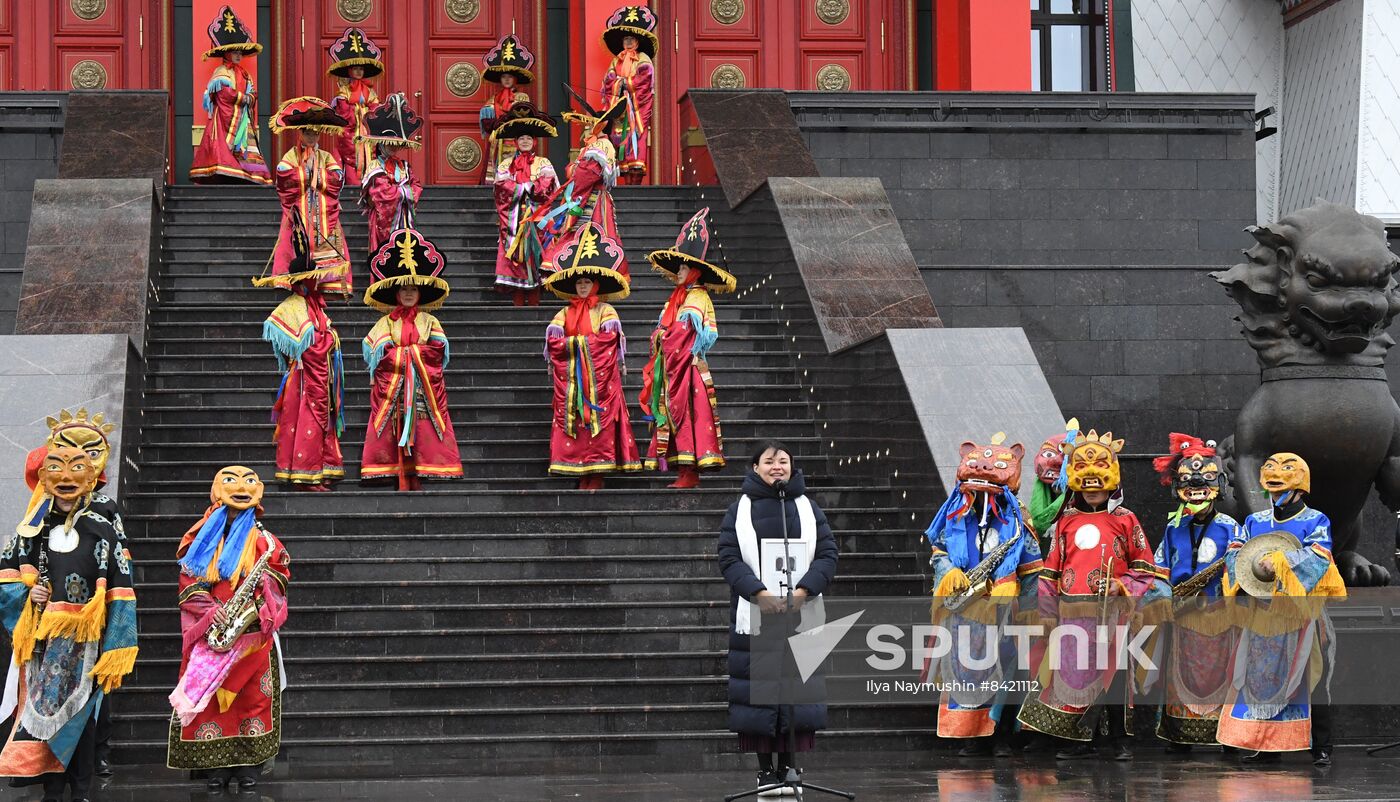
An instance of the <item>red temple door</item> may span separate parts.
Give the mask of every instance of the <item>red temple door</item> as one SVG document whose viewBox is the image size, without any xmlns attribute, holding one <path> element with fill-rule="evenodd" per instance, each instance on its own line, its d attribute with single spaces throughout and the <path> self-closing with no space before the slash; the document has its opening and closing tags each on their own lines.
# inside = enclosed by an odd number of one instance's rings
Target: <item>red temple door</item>
<svg viewBox="0 0 1400 802">
<path fill-rule="evenodd" d="M 478 126 L 478 110 L 486 103 L 492 86 L 481 81 L 482 59 L 503 34 L 515 30 L 536 55 L 536 82 L 542 86 L 546 76 L 542 53 L 545 38 L 543 0 L 512 0 L 486 3 L 461 0 L 436 0 L 430 3 L 311 0 L 289 9 L 281 22 L 289 66 L 279 87 L 278 100 L 312 93 L 327 98 L 335 92 L 334 80 L 324 74 L 329 62 L 328 49 L 350 25 L 359 26 L 383 50 L 387 71 L 374 82 L 380 96 L 403 91 L 424 121 L 422 148 L 415 156 L 414 168 L 427 184 L 478 184 L 481 179 L 485 150 Z"/>
<path fill-rule="evenodd" d="M 748 0 L 666 0 L 653 3 L 658 15 L 662 48 L 657 59 L 659 93 L 653 137 L 660 163 L 651 181 L 658 184 L 677 181 L 679 162 L 678 101 L 691 87 L 738 88 L 778 88 L 792 90 L 903 90 L 915 88 L 914 9 L 912 0 L 781 0 L 761 3 Z"/>
<path fill-rule="evenodd" d="M 157 0 L 0 0 L 0 90 L 65 91 L 72 89 L 143 89 L 168 85 L 169 58 L 166 32 L 166 4 Z"/>
</svg>

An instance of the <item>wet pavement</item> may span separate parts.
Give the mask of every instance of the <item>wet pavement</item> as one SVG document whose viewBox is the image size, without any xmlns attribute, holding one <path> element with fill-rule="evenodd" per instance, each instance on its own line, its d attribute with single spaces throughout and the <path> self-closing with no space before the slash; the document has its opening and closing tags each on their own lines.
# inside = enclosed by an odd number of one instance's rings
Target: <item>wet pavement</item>
<svg viewBox="0 0 1400 802">
<path fill-rule="evenodd" d="M 1338 749 L 1331 769 L 1314 768 L 1305 754 L 1287 755 L 1282 763 L 1265 769 L 1246 767 L 1213 754 L 1199 753 L 1181 759 L 1142 749 L 1134 763 L 1093 760 L 1055 763 L 1049 756 L 998 761 L 955 758 L 944 754 L 930 755 L 928 767 L 892 769 L 811 768 L 807 780 L 856 792 L 858 800 L 952 802 L 1034 801 L 1039 802 L 1259 802 L 1400 800 L 1400 748 L 1372 758 L 1360 749 Z M 274 775 L 266 776 L 255 792 L 208 794 L 201 784 L 183 781 L 177 773 L 160 767 L 118 767 L 118 775 L 93 793 L 93 802 L 255 802 L 350 800 L 513 802 L 618 800 L 628 802 L 717 802 L 727 794 L 753 787 L 754 774 L 737 772 L 675 773 L 643 772 L 597 776 L 451 777 L 357 780 L 328 778 L 302 779 Z M 39 799 L 38 789 L 0 789 L 0 802 Z M 806 800 L 835 799 L 808 791 Z M 806 764 L 818 766 L 819 751 Z"/>
</svg>

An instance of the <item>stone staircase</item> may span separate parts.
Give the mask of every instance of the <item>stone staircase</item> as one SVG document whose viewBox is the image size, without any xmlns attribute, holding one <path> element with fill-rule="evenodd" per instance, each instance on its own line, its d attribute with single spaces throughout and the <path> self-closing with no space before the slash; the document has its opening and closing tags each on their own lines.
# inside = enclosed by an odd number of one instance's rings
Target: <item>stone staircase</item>
<svg viewBox="0 0 1400 802">
<path fill-rule="evenodd" d="M 546 476 L 551 392 L 541 353 L 543 332 L 560 303 L 547 295 L 539 308 L 518 309 L 490 290 L 495 249 L 494 211 L 485 188 L 429 188 L 419 210 L 419 227 L 445 253 L 453 294 L 439 314 L 453 345 L 446 383 L 468 479 L 413 494 L 360 488 L 355 481 L 368 407 L 368 379 L 357 346 L 378 314 L 357 300 L 328 310 L 345 344 L 347 429 L 343 442 L 348 479 L 329 494 L 289 494 L 270 482 L 264 521 L 293 555 L 290 618 L 282 636 L 287 670 L 283 756 L 304 771 L 316 766 L 337 774 L 440 770 L 456 772 L 527 770 L 541 766 L 653 765 L 660 760 L 690 767 L 731 765 L 734 742 L 726 729 L 724 679 L 728 596 L 713 556 L 717 527 L 760 437 L 786 440 L 837 533 L 843 555 L 836 592 L 844 596 L 923 594 L 917 530 L 886 486 L 857 485 L 829 472 L 820 423 L 778 308 L 754 294 L 716 298 L 721 338 L 711 356 L 730 466 L 692 493 L 664 489 L 670 478 L 646 474 L 616 479 L 595 495 L 576 491 L 571 481 Z M 126 762 L 161 762 L 179 655 L 173 554 L 179 537 L 204 509 L 213 472 L 227 463 L 246 463 L 270 480 L 273 450 L 269 409 L 280 374 L 259 327 L 282 293 L 250 287 L 276 239 L 278 208 L 272 191 L 254 188 L 171 187 L 165 209 L 162 263 L 149 328 L 137 490 L 122 499 L 139 569 L 143 660 L 117 701 L 116 741 Z M 699 188 L 619 188 L 618 216 L 633 275 L 633 297 L 617 304 L 629 342 L 627 389 L 639 444 L 648 438 L 634 407 L 649 332 L 670 288 L 645 262 L 645 253 L 671 243 L 681 223 L 707 201 Z M 931 710 L 914 706 L 833 706 L 828 749 L 868 752 L 922 749 L 930 744 Z M 719 236 L 743 288 L 759 280 L 763 238 L 782 234 L 720 226 Z M 345 219 L 360 295 L 367 284 L 365 226 L 347 197 Z"/>
</svg>

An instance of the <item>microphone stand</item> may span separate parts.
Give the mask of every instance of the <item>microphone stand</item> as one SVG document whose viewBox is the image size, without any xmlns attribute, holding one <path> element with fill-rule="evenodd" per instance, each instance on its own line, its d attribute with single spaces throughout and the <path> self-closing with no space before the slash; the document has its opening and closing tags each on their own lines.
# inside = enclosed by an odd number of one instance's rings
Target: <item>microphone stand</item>
<svg viewBox="0 0 1400 802">
<path fill-rule="evenodd" d="M 761 795 L 776 789 L 791 789 L 797 798 L 802 798 L 804 790 L 810 790 L 850 800 L 855 800 L 855 794 L 804 782 L 797 768 L 788 766 L 784 777 L 778 782 L 758 787 L 754 789 L 726 796 L 724 802 Z M 790 555 L 789 536 L 786 513 L 787 483 L 779 480 L 771 485 L 779 496 L 784 554 L 783 569 L 785 594 L 784 623 L 788 622 L 794 614 L 793 606 L 794 596 L 793 566 Z M 783 704 L 783 688 L 787 683 L 780 677 L 778 688 L 779 728 L 785 711 L 788 726 L 787 737 L 788 755 L 796 755 L 796 737 L 793 704 Z M 791 642 L 784 626 L 782 666 L 787 667 Z"/>
</svg>

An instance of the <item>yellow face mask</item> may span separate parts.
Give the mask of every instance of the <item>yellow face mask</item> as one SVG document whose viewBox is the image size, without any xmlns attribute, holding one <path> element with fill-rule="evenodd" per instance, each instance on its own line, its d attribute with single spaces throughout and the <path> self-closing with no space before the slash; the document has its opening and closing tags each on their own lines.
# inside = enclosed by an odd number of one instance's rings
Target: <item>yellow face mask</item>
<svg viewBox="0 0 1400 802">
<path fill-rule="evenodd" d="M 1121 473 L 1117 455 L 1125 445 L 1123 439 L 1114 440 L 1111 431 L 1100 435 L 1091 429 L 1083 438 L 1071 443 L 1062 444 L 1061 449 L 1065 453 L 1067 485 L 1070 490 L 1078 492 L 1093 491 L 1114 491 L 1121 485 Z"/>
<path fill-rule="evenodd" d="M 110 444 L 107 436 L 115 429 L 114 425 L 105 421 L 103 414 L 99 413 L 89 418 L 87 409 L 79 409 L 75 415 L 64 409 L 57 418 L 51 417 L 47 419 L 50 430 L 48 445 L 54 448 L 76 448 L 84 451 L 89 455 L 92 467 L 99 477 L 103 474 L 110 455 Z"/>
<path fill-rule="evenodd" d="M 1305 460 L 1297 454 L 1289 452 L 1281 452 L 1272 455 L 1265 461 L 1260 471 L 1260 484 L 1263 489 L 1271 493 L 1280 493 L 1296 490 L 1306 493 L 1310 493 L 1310 469 Z"/>
<path fill-rule="evenodd" d="M 87 452 L 81 449 L 68 447 L 51 447 L 48 452 L 40 469 L 40 479 L 47 493 L 58 501 L 67 504 L 75 503 L 94 489 L 98 475 Z"/>
<path fill-rule="evenodd" d="M 211 490 L 211 501 L 237 511 L 241 511 L 259 506 L 264 490 L 264 484 L 252 469 L 241 466 L 229 466 L 220 470 L 216 475 Z"/>
</svg>

